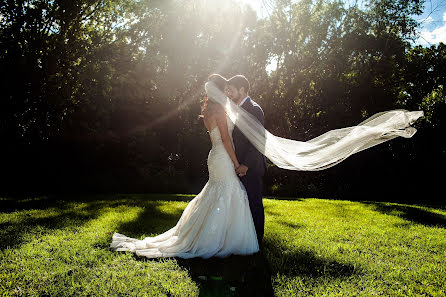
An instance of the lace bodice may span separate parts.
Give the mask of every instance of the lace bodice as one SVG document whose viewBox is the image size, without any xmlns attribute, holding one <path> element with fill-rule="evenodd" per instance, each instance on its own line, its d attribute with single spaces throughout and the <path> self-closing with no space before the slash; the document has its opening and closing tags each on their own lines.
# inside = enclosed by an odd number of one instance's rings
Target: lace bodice
<svg viewBox="0 0 446 297">
<path fill-rule="evenodd" d="M 212 148 L 208 156 L 208 161 L 209 181 L 225 181 L 229 179 L 238 179 L 235 173 L 234 167 L 232 161 L 229 156 L 222 142 L 220 131 L 218 127 L 216 127 L 209 132 L 212 144 Z M 234 124 L 227 117 L 227 121 L 228 131 L 232 142 L 232 132 L 234 128 Z"/>
<path fill-rule="evenodd" d="M 222 141 L 220 131 L 218 127 L 214 127 L 209 133 L 213 147 L 217 145 L 222 143 Z M 227 125 L 229 134 L 232 141 L 232 132 L 234 128 L 234 125 L 228 117 L 227 118 Z"/>
</svg>

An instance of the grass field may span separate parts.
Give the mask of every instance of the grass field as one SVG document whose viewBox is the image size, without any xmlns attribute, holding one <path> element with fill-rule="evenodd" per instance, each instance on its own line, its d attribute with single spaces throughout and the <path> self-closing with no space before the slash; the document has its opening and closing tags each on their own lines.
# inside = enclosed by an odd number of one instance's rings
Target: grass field
<svg viewBox="0 0 446 297">
<path fill-rule="evenodd" d="M 234 256 L 224 259 L 164 259 L 150 260 L 128 253 L 111 251 L 108 246 L 114 231 L 138 238 L 159 234 L 174 226 L 192 196 L 184 195 L 106 195 L 65 199 L 61 197 L 33 197 L 25 199 L 0 198 L 0 296 L 234 296 L 373 296 L 446 296 L 446 209 L 389 203 L 312 199 L 283 200 L 264 199 L 266 219 L 264 246 L 259 254 L 248 256 Z"/>
</svg>

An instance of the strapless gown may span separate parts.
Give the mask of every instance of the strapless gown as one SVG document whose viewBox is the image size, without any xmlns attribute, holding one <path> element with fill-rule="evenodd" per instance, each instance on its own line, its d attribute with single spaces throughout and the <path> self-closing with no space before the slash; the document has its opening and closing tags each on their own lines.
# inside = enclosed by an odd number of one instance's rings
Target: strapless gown
<svg viewBox="0 0 446 297">
<path fill-rule="evenodd" d="M 137 255 L 149 258 L 164 257 L 175 257 L 186 258 L 199 257 L 203 258 L 216 257 L 226 257 L 232 254 L 239 255 L 253 254 L 259 250 L 259 246 L 246 192 L 242 184 L 236 174 L 231 160 L 223 145 L 219 130 L 216 126 L 210 133 L 212 144 L 207 160 L 209 175 L 209 180 L 199 194 L 188 204 L 176 225 L 166 232 L 154 237 L 147 237 L 141 240 L 131 238 L 115 232 L 110 247 L 116 251 L 128 251 L 133 252 Z M 234 127 L 232 123 L 228 118 L 229 135 L 231 135 Z"/>
</svg>

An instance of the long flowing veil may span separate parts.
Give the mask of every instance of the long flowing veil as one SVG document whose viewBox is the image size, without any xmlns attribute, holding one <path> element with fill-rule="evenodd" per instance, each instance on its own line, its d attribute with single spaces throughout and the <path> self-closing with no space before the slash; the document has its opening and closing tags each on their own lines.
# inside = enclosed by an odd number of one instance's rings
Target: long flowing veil
<svg viewBox="0 0 446 297">
<path fill-rule="evenodd" d="M 410 125 L 423 115 L 423 111 L 392 110 L 375 114 L 358 125 L 329 131 L 317 137 L 305 142 L 283 138 L 273 135 L 262 126 L 255 117 L 234 103 L 219 90 L 213 82 L 206 82 L 205 89 L 208 97 L 222 105 L 230 119 L 240 130 L 254 146 L 258 150 L 277 166 L 284 169 L 304 171 L 318 171 L 334 166 L 353 154 L 397 137 L 411 138 L 417 130 Z"/>
</svg>

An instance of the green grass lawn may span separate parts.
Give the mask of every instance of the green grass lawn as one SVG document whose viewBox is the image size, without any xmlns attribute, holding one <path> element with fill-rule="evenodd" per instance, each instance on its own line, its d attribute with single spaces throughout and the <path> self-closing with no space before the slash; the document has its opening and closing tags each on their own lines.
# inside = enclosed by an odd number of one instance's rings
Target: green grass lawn
<svg viewBox="0 0 446 297">
<path fill-rule="evenodd" d="M 266 219 L 264 246 L 260 253 L 250 256 L 234 256 L 224 259 L 161 259 L 151 260 L 138 257 L 130 253 L 111 251 L 108 246 L 114 231 L 138 238 L 159 234 L 174 226 L 192 196 L 184 195 L 107 195 L 72 199 L 40 197 L 25 199 L 0 198 L 0 296 L 126 296 L 262 296 L 351 296 L 446 296 L 446 209 L 389 203 L 310 199 L 284 200 L 264 199 Z"/>
</svg>

